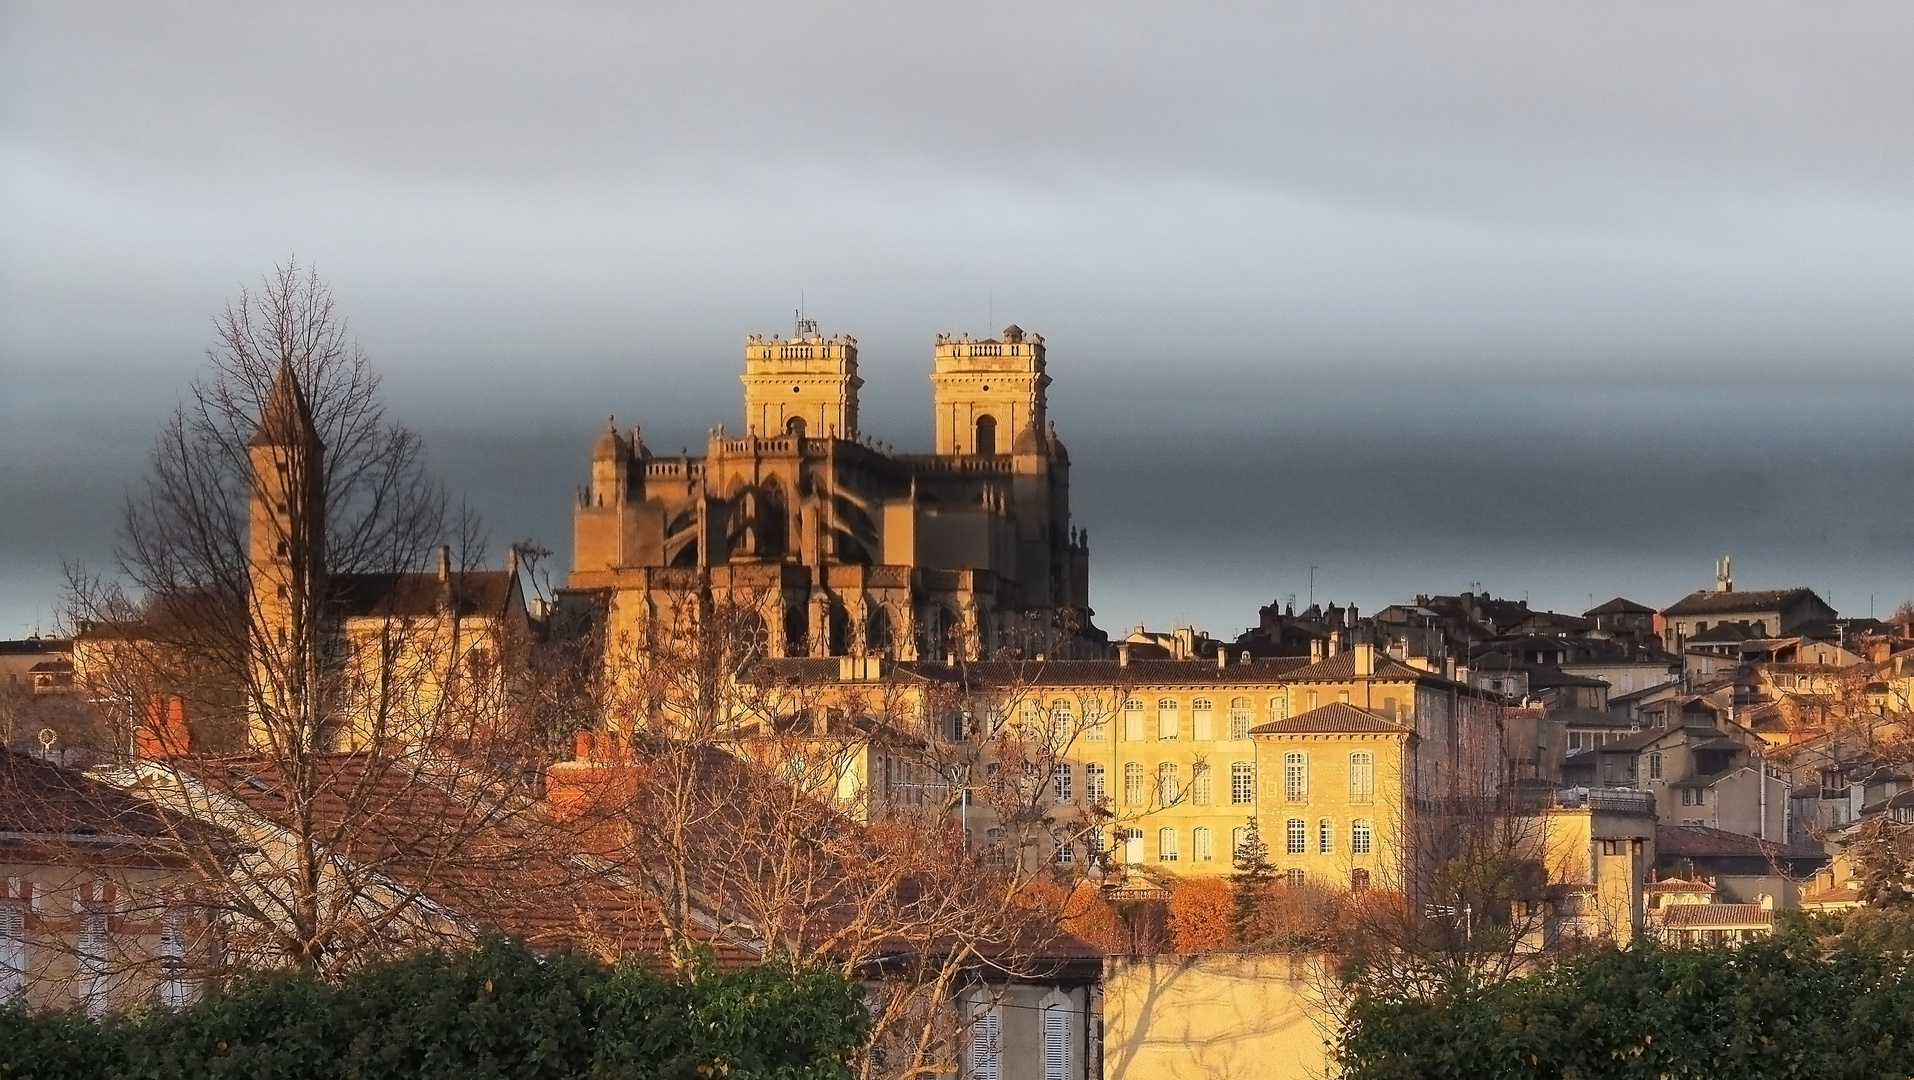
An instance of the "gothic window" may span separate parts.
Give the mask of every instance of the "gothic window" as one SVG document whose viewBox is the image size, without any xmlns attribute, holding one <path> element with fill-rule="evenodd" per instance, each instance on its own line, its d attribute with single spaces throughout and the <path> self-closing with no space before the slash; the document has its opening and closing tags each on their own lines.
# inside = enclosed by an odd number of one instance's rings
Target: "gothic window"
<svg viewBox="0 0 1914 1080">
<path fill-rule="evenodd" d="M 893 646 L 893 635 L 891 621 L 883 606 L 873 606 L 868 609 L 865 619 L 865 644 L 868 652 L 879 655 L 888 655 Z"/>
<path fill-rule="evenodd" d="M 840 603 L 832 603 L 828 610 L 828 651 L 831 656 L 846 656 L 850 650 L 850 620 L 847 610 Z"/>
<path fill-rule="evenodd" d="M 974 453 L 982 455 L 993 455 L 997 453 L 996 442 L 996 432 L 997 424 L 994 416 L 984 415 L 977 418 L 975 425 L 975 438 Z"/>
<path fill-rule="evenodd" d="M 784 620 L 785 641 L 784 646 L 784 655 L 788 657 L 800 657 L 809 655 L 808 621 L 805 607 L 800 604 L 793 604 L 786 608 Z"/>
</svg>

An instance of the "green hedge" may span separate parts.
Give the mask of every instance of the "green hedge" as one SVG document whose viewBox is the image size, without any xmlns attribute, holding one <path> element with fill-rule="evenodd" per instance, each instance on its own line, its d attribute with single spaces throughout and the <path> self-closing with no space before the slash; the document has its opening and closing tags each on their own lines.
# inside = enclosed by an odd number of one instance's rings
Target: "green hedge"
<svg viewBox="0 0 1914 1080">
<path fill-rule="evenodd" d="M 763 966 L 675 981 L 631 964 L 611 969 L 572 954 L 539 959 L 518 946 L 493 941 L 465 954 L 430 953 L 369 968 L 332 986 L 294 973 L 258 977 L 182 1011 L 136 1010 L 96 1020 L 74 1012 L 30 1013 L 16 1006 L 0 1010 L 0 1076 L 10 1080 L 162 1080 L 191 1077 L 273 1080 L 408 1078 L 659 1078 L 663 1080 L 833 1080 L 850 1075 L 850 1061 L 866 1038 L 867 1018 L 859 987 L 833 974 Z"/>
<path fill-rule="evenodd" d="M 1914 967 L 1904 954 L 1845 948 L 1828 951 L 1803 932 L 1752 943 L 1702 950 L 1660 948 L 1647 943 L 1585 956 L 1497 987 L 1449 994 L 1422 1001 L 1359 995 L 1339 1040 L 1339 1055 L 1347 1080 L 1463 1080 L 1549 1078 L 1553 1080 L 1722 1078 L 1905 1079 L 1914 1075 Z"/>
</svg>

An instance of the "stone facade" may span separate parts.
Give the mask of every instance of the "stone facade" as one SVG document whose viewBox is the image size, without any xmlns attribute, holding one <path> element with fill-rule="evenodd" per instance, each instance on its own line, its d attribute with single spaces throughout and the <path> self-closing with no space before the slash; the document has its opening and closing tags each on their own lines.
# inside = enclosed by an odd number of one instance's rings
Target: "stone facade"
<svg viewBox="0 0 1914 1080">
<path fill-rule="evenodd" d="M 879 655 L 901 659 L 960 659 L 999 655 L 1077 655 L 1100 650 L 1102 637 L 1090 624 L 1087 539 L 1070 523 L 1068 454 L 1046 415 L 1046 350 L 1042 338 L 1011 325 L 996 339 L 938 336 L 934 360 L 935 451 L 903 455 L 866 437 L 858 427 L 857 342 L 848 336 L 823 337 L 807 322 L 793 338 L 750 336 L 745 347 L 743 434 L 713 428 L 703 455 L 654 456 L 636 427 L 622 433 L 610 424 L 592 447 L 591 483 L 576 504 L 571 592 L 595 592 L 608 604 L 611 629 L 638 639 L 693 619 L 700 603 L 733 604 L 756 614 L 767 656 Z"/>
</svg>

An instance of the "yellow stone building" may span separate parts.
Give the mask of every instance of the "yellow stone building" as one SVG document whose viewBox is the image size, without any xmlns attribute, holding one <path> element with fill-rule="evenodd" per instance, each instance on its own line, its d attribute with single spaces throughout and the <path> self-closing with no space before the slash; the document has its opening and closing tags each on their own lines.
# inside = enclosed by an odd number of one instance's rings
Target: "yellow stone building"
<svg viewBox="0 0 1914 1080">
<path fill-rule="evenodd" d="M 824 337 L 807 321 L 792 338 L 751 336 L 744 347 L 744 432 L 713 428 L 702 454 L 656 455 L 635 427 L 624 433 L 609 424 L 592 449 L 591 480 L 575 507 L 573 561 L 567 598 L 601 601 L 613 632 L 630 640 L 685 626 L 704 604 L 729 604 L 750 610 L 764 655 L 785 657 L 871 655 L 905 659 L 959 659 L 993 655 L 1078 655 L 1101 650 L 1101 637 L 1090 624 L 1087 540 L 1070 522 L 1068 454 L 1048 419 L 1045 343 L 1013 325 L 995 339 L 938 336 L 933 355 L 934 452 L 896 453 L 866 436 L 859 426 L 858 342 L 849 336 Z"/>
</svg>

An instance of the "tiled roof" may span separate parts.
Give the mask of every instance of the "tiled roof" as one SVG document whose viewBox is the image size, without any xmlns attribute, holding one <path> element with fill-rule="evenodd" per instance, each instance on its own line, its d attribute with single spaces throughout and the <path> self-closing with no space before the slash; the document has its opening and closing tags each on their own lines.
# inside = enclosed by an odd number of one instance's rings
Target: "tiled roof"
<svg viewBox="0 0 1914 1080">
<path fill-rule="evenodd" d="M 1296 668 L 1286 675 L 1286 681 L 1298 683 L 1313 682 L 1342 682 L 1355 680 L 1355 649 L 1348 649 L 1321 661 Z M 1379 650 L 1374 653 L 1373 678 L 1382 681 L 1419 681 L 1446 682 L 1440 675 L 1408 665 Z"/>
<path fill-rule="evenodd" d="M 1267 722 L 1251 728 L 1251 734 L 1359 733 L 1408 734 L 1407 729 L 1386 719 L 1382 714 L 1339 702 L 1332 703 L 1286 719 Z"/>
<path fill-rule="evenodd" d="M 1755 904 L 1676 904 L 1662 909 L 1662 921 L 1666 927 L 1686 929 L 1772 927 L 1774 920 L 1774 910 Z"/>
<path fill-rule="evenodd" d="M 1650 882 L 1644 886 L 1647 892 L 1713 892 L 1713 887 L 1705 883 L 1679 878 L 1666 878 Z"/>
<path fill-rule="evenodd" d="M 1617 597 L 1585 612 L 1584 617 L 1612 614 L 1627 614 L 1650 615 L 1654 614 L 1654 609 L 1621 597 Z"/>
<path fill-rule="evenodd" d="M 349 617 L 424 617 L 436 614 L 446 593 L 446 584 L 434 573 L 373 573 L 369 574 L 340 575 L 334 579 L 338 587 L 343 614 Z M 504 611 L 510 595 L 512 577 L 507 571 L 462 571 L 451 573 L 449 580 L 457 611 L 460 615 L 497 615 Z"/>
<path fill-rule="evenodd" d="M 10 834 L 6 845 L 82 845 L 90 854 L 113 850 L 115 859 L 174 861 L 186 850 L 183 842 L 217 843 L 224 835 L 155 808 L 152 804 L 82 772 L 0 748 L 0 834 Z"/>
<path fill-rule="evenodd" d="M 1546 714 L 1545 719 L 1564 723 L 1572 727 L 1585 727 L 1631 729 L 1639 726 L 1638 722 L 1619 714 L 1606 711 L 1581 707 L 1575 707 L 1555 710 Z"/>
<path fill-rule="evenodd" d="M 1290 681 L 1290 673 L 1309 664 L 1305 657 L 1256 658 L 1249 663 L 1233 663 L 1220 667 L 1212 660 L 1132 660 L 1127 666 L 1112 660 L 986 661 L 951 664 L 909 660 L 886 665 L 885 671 L 900 678 L 987 688 L 1016 687 L 1071 687 L 1138 688 L 1163 686 L 1214 687 L 1250 687 Z M 762 661 L 753 671 L 759 677 L 794 679 L 815 683 L 835 682 L 839 676 L 839 658 L 787 658 Z"/>
<path fill-rule="evenodd" d="M 1664 610 L 1663 615 L 1684 616 L 1709 615 L 1773 610 L 1794 602 L 1805 596 L 1813 596 L 1812 591 L 1804 587 L 1785 589 L 1722 592 L 1711 590 L 1698 590 L 1681 599 Z"/>
<path fill-rule="evenodd" d="M 1746 857 L 1795 862 L 1804 861 L 1826 862 L 1829 856 L 1819 849 L 1775 842 L 1703 826 L 1673 826 L 1664 824 L 1657 827 L 1656 848 L 1658 857 L 1691 858 L 1726 857 Z"/>
</svg>

